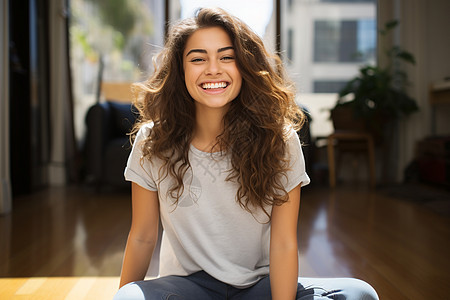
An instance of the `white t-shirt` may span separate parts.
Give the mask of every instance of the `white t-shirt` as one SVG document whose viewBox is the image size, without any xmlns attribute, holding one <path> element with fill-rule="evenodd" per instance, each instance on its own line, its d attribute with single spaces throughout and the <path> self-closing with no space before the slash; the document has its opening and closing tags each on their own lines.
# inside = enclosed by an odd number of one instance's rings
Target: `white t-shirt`
<svg viewBox="0 0 450 300">
<path fill-rule="evenodd" d="M 159 276 L 176 275 L 188 275 L 202 270 L 219 280 L 239 288 L 244 288 L 252 285 L 269 273 L 270 222 L 262 209 L 255 210 L 252 214 L 242 208 L 236 200 L 237 183 L 225 180 L 231 168 L 230 156 L 226 154 L 202 152 L 191 145 L 189 156 L 191 167 L 184 179 L 184 191 L 176 207 L 174 203 L 174 199 L 168 196 L 167 191 L 172 185 L 173 179 L 169 176 L 161 180 L 159 171 L 161 164 L 160 159 L 144 160 L 141 165 L 142 150 L 142 140 L 148 136 L 151 124 L 142 127 L 138 133 L 125 171 L 125 178 L 147 189 L 158 192 L 160 207 L 160 219 L 163 229 L 161 249 L 156 249 L 153 257 L 160 255 L 159 268 Z M 311 181 L 306 173 L 303 155 L 299 139 L 295 131 L 291 130 L 287 143 L 291 167 L 284 181 L 284 187 L 288 192 L 301 183 L 303 187 Z M 266 210 L 271 214 L 271 206 Z M 157 262 L 152 257 L 152 265 Z"/>
</svg>

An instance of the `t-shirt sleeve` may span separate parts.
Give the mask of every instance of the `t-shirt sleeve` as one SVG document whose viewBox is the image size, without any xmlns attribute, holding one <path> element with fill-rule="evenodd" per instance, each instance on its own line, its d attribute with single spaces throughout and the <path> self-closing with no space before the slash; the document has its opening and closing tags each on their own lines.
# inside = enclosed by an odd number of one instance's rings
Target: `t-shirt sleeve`
<svg viewBox="0 0 450 300">
<path fill-rule="evenodd" d="M 300 140 L 297 134 L 294 129 L 290 129 L 288 136 L 287 145 L 287 154 L 289 158 L 289 169 L 286 175 L 285 182 L 285 189 L 289 192 L 299 184 L 301 183 L 302 188 L 310 183 L 310 179 L 307 173 L 306 174 L 305 162 Z"/>
<path fill-rule="evenodd" d="M 129 156 L 126 167 L 124 173 L 125 179 L 128 181 L 134 182 L 143 187 L 149 190 L 153 191 L 157 191 L 157 185 L 155 182 L 152 172 L 152 165 L 150 161 L 146 158 L 142 159 L 143 155 L 142 149 L 144 140 L 149 134 L 150 129 L 150 125 L 145 125 L 140 128 L 137 134 L 136 138 L 133 144 L 132 150 Z"/>
</svg>

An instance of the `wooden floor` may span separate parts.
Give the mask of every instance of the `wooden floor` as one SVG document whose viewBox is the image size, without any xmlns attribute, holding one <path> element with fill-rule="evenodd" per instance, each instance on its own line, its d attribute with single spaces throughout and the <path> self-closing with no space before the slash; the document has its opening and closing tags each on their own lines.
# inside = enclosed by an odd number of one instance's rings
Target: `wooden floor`
<svg viewBox="0 0 450 300">
<path fill-rule="evenodd" d="M 304 188 L 302 198 L 299 227 L 300 271 L 302 276 L 337 277 L 356 277 L 366 280 L 374 286 L 381 299 L 450 299 L 450 218 L 438 214 L 419 204 L 387 197 L 363 187 L 342 186 L 334 190 L 319 185 Z M 118 285 L 123 250 L 130 223 L 130 196 L 128 191 L 105 191 L 98 193 L 84 188 L 68 187 L 43 190 L 32 195 L 15 198 L 13 214 L 0 217 L 0 299 L 111 299 Z"/>
</svg>

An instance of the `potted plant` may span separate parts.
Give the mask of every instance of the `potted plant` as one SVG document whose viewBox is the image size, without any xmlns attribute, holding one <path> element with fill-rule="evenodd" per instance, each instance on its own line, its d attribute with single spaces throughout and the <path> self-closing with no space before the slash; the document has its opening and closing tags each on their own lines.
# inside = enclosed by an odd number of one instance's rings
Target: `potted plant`
<svg viewBox="0 0 450 300">
<path fill-rule="evenodd" d="M 359 74 L 348 82 L 338 94 L 338 100 L 335 106 L 331 111 L 331 117 L 336 130 L 355 128 L 365 129 L 372 133 L 378 141 L 382 136 L 382 132 L 383 124 L 396 120 L 408 115 L 418 110 L 417 102 L 407 94 L 406 88 L 409 83 L 407 75 L 402 69 L 403 63 L 415 64 L 415 59 L 412 54 L 395 45 L 384 51 L 387 56 L 386 65 L 383 67 L 376 65 L 364 65 L 359 70 Z M 386 23 L 384 27 L 380 32 L 381 36 L 385 36 L 394 29 L 398 25 L 398 21 L 394 20 Z M 339 119 L 340 114 L 346 122 L 340 125 Z M 349 124 L 349 118 L 354 120 L 356 124 Z"/>
</svg>

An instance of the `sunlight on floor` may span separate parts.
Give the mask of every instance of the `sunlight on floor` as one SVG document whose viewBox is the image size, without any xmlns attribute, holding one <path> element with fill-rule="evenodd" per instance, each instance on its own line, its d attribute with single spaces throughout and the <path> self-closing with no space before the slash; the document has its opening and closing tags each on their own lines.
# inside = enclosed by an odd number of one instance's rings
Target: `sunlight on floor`
<svg viewBox="0 0 450 300">
<path fill-rule="evenodd" d="M 4 278 L 0 279 L 0 299 L 23 299 L 68 300 L 75 300 L 91 299 L 93 300 L 112 299 L 119 286 L 119 277 L 35 277 L 31 278 Z"/>
</svg>

